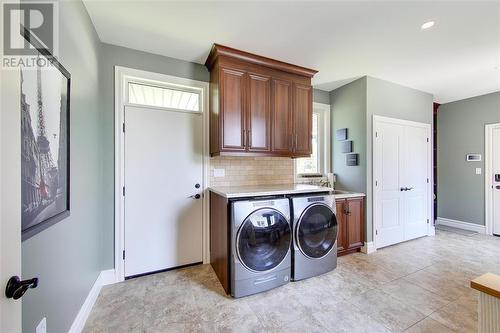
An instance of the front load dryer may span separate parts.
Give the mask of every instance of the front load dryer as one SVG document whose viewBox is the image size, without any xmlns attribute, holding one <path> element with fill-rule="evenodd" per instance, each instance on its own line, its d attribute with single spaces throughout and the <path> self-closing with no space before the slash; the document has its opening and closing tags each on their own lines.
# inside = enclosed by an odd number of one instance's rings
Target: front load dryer
<svg viewBox="0 0 500 333">
<path fill-rule="evenodd" d="M 230 270 L 231 278 L 230 283 L 231 295 L 237 298 L 265 291 L 288 283 L 291 275 L 291 232 L 289 199 L 282 197 L 274 198 L 256 199 L 237 201 L 232 201 L 230 206 L 231 226 L 230 231 L 231 245 Z"/>
<path fill-rule="evenodd" d="M 293 232 L 292 251 L 292 280 L 296 281 L 323 274 L 336 268 L 337 264 L 337 248 L 336 244 L 338 229 L 337 224 L 335 199 L 333 195 L 327 194 L 311 194 L 304 196 L 292 196 L 290 199 L 292 210 L 292 228 Z"/>
</svg>

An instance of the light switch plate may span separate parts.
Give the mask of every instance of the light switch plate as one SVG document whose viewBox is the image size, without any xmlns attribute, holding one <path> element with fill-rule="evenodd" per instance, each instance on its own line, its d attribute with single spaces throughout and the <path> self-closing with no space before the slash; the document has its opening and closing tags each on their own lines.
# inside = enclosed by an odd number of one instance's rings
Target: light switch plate
<svg viewBox="0 0 500 333">
<path fill-rule="evenodd" d="M 39 323 L 36 328 L 35 333 L 46 333 L 47 331 L 46 317 L 44 317 Z"/>
<path fill-rule="evenodd" d="M 214 167 L 213 172 L 213 176 L 218 178 L 223 177 L 225 177 L 225 169 L 215 169 Z"/>
<path fill-rule="evenodd" d="M 476 175 L 481 175 L 482 173 L 482 169 L 480 168 L 476 168 L 475 171 Z"/>
</svg>

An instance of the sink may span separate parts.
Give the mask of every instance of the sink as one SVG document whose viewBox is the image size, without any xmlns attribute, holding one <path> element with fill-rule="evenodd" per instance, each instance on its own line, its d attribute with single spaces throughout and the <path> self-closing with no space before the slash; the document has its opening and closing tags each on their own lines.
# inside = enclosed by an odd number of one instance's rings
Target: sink
<svg viewBox="0 0 500 333">
<path fill-rule="evenodd" d="M 340 190 L 335 190 L 331 192 L 335 195 L 342 194 L 347 194 L 351 193 L 351 192 Z"/>
</svg>

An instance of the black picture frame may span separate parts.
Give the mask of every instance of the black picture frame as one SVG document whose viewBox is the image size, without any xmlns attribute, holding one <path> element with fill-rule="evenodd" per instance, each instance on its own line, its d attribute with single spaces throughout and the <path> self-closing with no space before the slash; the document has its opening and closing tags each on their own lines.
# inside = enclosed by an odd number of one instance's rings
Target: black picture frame
<svg viewBox="0 0 500 333">
<path fill-rule="evenodd" d="M 51 192 L 45 195 L 48 199 L 38 199 L 29 201 L 29 205 L 39 200 L 41 207 L 37 207 L 39 213 L 35 215 L 33 205 L 28 212 L 28 199 L 32 193 L 28 193 L 26 186 L 27 158 L 21 155 L 21 173 L 22 201 L 21 205 L 22 215 L 22 228 L 21 237 L 22 241 L 26 240 L 62 220 L 70 216 L 70 112 L 71 78 L 69 71 L 32 35 L 28 29 L 23 28 L 21 32 L 25 40 L 38 51 L 36 66 L 39 66 L 38 61 L 41 57 L 61 74 L 60 93 L 61 99 L 59 109 L 59 124 L 58 155 L 57 168 L 53 167 L 50 170 L 52 178 L 57 178 L 57 184 L 53 180 L 51 185 L 57 186 L 55 194 L 53 188 L 47 185 L 38 185 L 44 193 Z M 23 68 L 21 68 L 21 141 L 25 140 L 27 131 L 23 126 L 25 112 L 30 112 L 24 110 L 27 104 L 23 89 Z M 38 148 L 38 161 L 42 160 L 40 151 L 50 149 L 50 144 L 46 138 L 46 146 L 40 149 L 40 135 L 37 136 L 36 141 Z M 33 126 L 31 126 L 31 142 L 33 148 L 34 137 Z M 27 145 L 22 143 L 22 155 L 26 153 L 24 149 Z M 39 174 L 44 172 L 39 162 Z M 38 102 L 43 104 L 43 100 L 39 97 Z M 37 164 L 32 162 L 30 167 Z M 39 86 L 43 84 L 41 78 Z"/>
</svg>

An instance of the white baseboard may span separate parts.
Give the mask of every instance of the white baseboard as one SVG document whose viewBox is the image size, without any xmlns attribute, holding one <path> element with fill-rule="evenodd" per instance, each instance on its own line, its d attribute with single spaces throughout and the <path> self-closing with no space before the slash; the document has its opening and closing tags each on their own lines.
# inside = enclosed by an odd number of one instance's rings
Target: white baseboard
<svg viewBox="0 0 500 333">
<path fill-rule="evenodd" d="M 111 270 L 107 270 L 101 271 L 100 275 L 101 281 L 101 285 L 103 286 L 116 283 L 115 270 L 113 269 L 109 269 Z"/>
<path fill-rule="evenodd" d="M 363 247 L 361 248 L 361 252 L 365 253 L 366 254 L 370 254 L 376 251 L 376 249 L 373 242 L 365 242 Z"/>
<path fill-rule="evenodd" d="M 68 333 L 80 333 L 83 329 L 93 307 L 101 290 L 102 286 L 110 284 L 115 283 L 115 269 L 109 270 L 101 271 L 99 275 L 86 298 L 71 327 Z"/>
<path fill-rule="evenodd" d="M 473 231 L 477 232 L 481 234 L 486 234 L 486 227 L 484 226 L 468 222 L 438 217 L 436 221 L 436 225 L 442 225 L 456 228 L 466 230 Z"/>
</svg>

